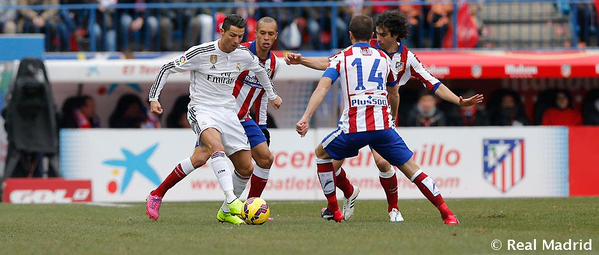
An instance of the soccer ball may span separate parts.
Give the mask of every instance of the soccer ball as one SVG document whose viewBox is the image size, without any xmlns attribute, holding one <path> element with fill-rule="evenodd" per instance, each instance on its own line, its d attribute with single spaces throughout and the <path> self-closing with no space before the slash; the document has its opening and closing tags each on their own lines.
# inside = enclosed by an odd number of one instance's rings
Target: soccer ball
<svg viewBox="0 0 599 255">
<path fill-rule="evenodd" d="M 247 224 L 252 225 L 259 225 L 263 224 L 269 220 L 270 214 L 270 209 L 268 204 L 262 199 L 258 197 L 253 197 L 247 199 L 244 204 L 243 211 L 242 209 L 241 217 Z"/>
</svg>

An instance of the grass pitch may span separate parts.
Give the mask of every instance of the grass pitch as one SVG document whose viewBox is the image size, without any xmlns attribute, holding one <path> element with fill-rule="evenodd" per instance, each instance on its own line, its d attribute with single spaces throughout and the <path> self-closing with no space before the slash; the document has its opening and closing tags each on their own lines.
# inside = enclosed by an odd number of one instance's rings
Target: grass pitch
<svg viewBox="0 0 599 255">
<path fill-rule="evenodd" d="M 261 226 L 235 226 L 217 223 L 215 216 L 220 203 L 165 203 L 162 208 L 160 222 L 150 222 L 145 215 L 145 204 L 135 204 L 129 207 L 105 207 L 86 205 L 0 205 L 0 254 L 254 254 L 498 254 L 515 253 L 503 250 L 494 252 L 489 244 L 495 239 L 504 241 L 511 239 L 522 241 L 553 239 L 560 241 L 593 239 L 593 254 L 599 254 L 599 198 L 585 199 L 489 199 L 447 200 L 450 206 L 462 222 L 460 227 L 447 227 L 443 225 L 437 211 L 425 200 L 400 200 L 400 206 L 406 222 L 402 224 L 387 223 L 386 201 L 358 201 L 356 213 L 351 221 L 341 224 L 325 222 L 318 216 L 324 202 L 270 202 L 273 221 Z"/>
</svg>

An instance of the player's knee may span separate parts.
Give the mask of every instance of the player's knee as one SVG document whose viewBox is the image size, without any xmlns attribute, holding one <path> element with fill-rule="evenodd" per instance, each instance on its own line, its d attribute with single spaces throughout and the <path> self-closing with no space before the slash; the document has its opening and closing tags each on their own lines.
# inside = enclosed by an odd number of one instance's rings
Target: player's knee
<svg viewBox="0 0 599 255">
<path fill-rule="evenodd" d="M 377 159 L 376 158 L 375 163 L 380 172 L 388 172 L 392 170 L 392 168 L 391 164 L 387 161 L 381 158 L 382 159 Z"/>
<path fill-rule="evenodd" d="M 315 156 L 320 159 L 329 159 L 330 157 L 326 151 L 324 150 L 322 146 L 318 146 L 315 150 Z"/>
<path fill-rule="evenodd" d="M 251 176 L 253 172 L 254 168 L 252 164 L 251 163 L 249 164 L 244 164 L 240 166 L 235 169 L 240 175 L 245 176 Z"/>
<path fill-rule="evenodd" d="M 273 154 L 269 152 L 269 153 L 265 155 L 261 155 L 256 161 L 256 164 L 260 167 L 264 169 L 270 169 L 273 164 L 274 160 L 274 156 Z"/>
<path fill-rule="evenodd" d="M 194 153 L 191 157 L 191 161 L 194 168 L 198 168 L 206 164 L 209 157 L 210 156 L 206 153 Z"/>
</svg>

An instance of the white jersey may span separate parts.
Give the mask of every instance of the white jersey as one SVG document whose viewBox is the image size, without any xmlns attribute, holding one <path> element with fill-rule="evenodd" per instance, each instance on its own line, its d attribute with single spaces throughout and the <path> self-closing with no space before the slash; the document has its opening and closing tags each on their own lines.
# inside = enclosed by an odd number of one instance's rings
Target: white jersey
<svg viewBox="0 0 599 255">
<path fill-rule="evenodd" d="M 245 71 L 240 74 L 235 84 L 233 95 L 237 101 L 237 113 L 240 121 L 245 121 L 251 119 L 249 115 L 251 108 L 255 113 L 255 122 L 259 125 L 267 125 L 267 113 L 268 101 L 264 94 L 265 93 L 255 74 L 250 71 Z M 275 77 L 278 70 L 281 65 L 281 60 L 278 60 L 274 53 L 270 52 L 269 54 L 269 58 L 262 62 L 261 63 L 264 67 L 271 80 Z M 242 44 L 244 46 L 248 48 L 253 54 L 257 54 L 255 41 Z"/>
<path fill-rule="evenodd" d="M 190 71 L 190 106 L 197 105 L 211 109 L 217 108 L 226 108 L 234 111 L 236 107 L 236 101 L 232 94 L 235 82 L 238 77 L 243 71 L 248 70 L 254 72 L 262 85 L 268 99 L 273 100 L 277 97 L 273 90 L 271 82 L 265 70 L 260 64 L 258 58 L 245 47 L 240 47 L 229 53 L 225 53 L 218 48 L 218 40 L 206 43 L 191 48 L 178 58 L 162 66 L 154 84 L 150 89 L 149 98 L 150 101 L 157 101 L 169 75 L 176 72 Z"/>
<path fill-rule="evenodd" d="M 394 86 L 397 72 L 391 64 L 391 59 L 382 51 L 369 46 L 367 43 L 359 43 L 345 49 L 331 58 L 329 62 L 329 67 L 323 76 L 335 80 L 339 77 L 344 100 L 344 109 L 339 124 L 340 128 L 346 133 L 354 133 L 368 131 L 384 130 L 392 128 L 392 120 L 390 108 L 388 104 L 386 86 Z"/>
</svg>

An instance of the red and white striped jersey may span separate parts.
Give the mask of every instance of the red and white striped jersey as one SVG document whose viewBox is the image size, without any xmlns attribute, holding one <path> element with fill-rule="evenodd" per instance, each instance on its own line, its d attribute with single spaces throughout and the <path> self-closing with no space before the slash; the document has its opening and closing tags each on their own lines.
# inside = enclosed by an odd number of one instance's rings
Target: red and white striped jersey
<svg viewBox="0 0 599 255">
<path fill-rule="evenodd" d="M 258 125 L 267 125 L 267 114 L 268 98 L 264 96 L 265 91 L 263 90 L 254 73 L 250 71 L 245 71 L 239 75 L 239 76 L 235 83 L 233 95 L 236 99 L 238 116 L 239 120 L 248 120 L 252 118 L 249 115 L 251 109 L 253 109 L 255 113 L 255 120 Z M 264 61 L 260 60 L 271 80 L 274 78 L 280 65 L 274 53 L 270 52 L 270 57 Z M 257 55 L 256 48 L 256 41 L 241 44 L 246 47 L 255 55 Z"/>
<path fill-rule="evenodd" d="M 369 131 L 383 130 L 392 128 L 390 109 L 387 98 L 387 91 L 386 86 L 394 86 L 397 72 L 391 64 L 390 58 L 381 50 L 370 47 L 368 43 L 359 43 L 345 49 L 332 57 L 329 62 L 329 67 L 323 77 L 329 77 L 334 81 L 339 78 L 344 100 L 344 108 L 343 113 L 340 119 L 339 126 L 345 133 L 353 133 Z"/>
</svg>

